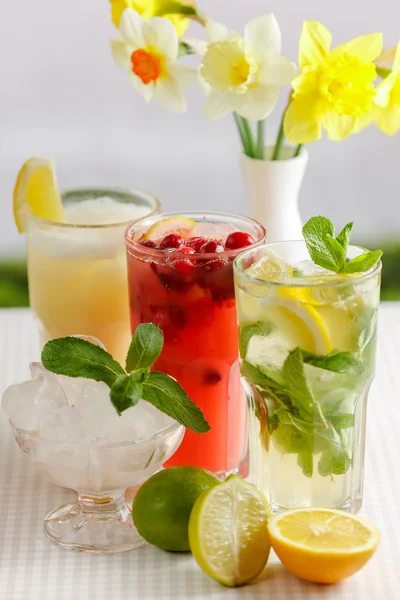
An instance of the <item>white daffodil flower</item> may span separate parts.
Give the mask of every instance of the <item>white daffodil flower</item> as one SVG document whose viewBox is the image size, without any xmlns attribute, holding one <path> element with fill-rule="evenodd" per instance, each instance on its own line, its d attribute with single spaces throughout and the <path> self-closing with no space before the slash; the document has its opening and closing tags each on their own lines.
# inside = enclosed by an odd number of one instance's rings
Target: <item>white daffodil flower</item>
<svg viewBox="0 0 400 600">
<path fill-rule="evenodd" d="M 164 110 L 173 113 L 181 113 L 186 111 L 187 105 L 183 90 L 196 80 L 197 74 L 195 70 L 177 62 L 179 43 L 177 32 L 170 20 L 159 17 L 154 17 L 146 21 L 133 9 L 128 8 L 123 12 L 120 22 L 120 32 L 122 37 L 111 40 L 112 55 L 118 66 L 128 73 L 129 80 L 134 88 L 144 99 L 148 103 L 154 97 Z"/>
<path fill-rule="evenodd" d="M 269 14 L 252 20 L 246 27 L 243 38 L 223 25 L 211 21 L 206 24 L 207 34 L 210 42 L 200 68 L 200 75 L 210 87 L 204 114 L 207 119 L 217 119 L 233 111 L 245 118 L 260 121 L 271 113 L 277 102 L 280 88 L 289 84 L 296 75 L 296 67 L 294 63 L 281 55 L 281 35 L 279 26 L 273 14 Z"/>
</svg>

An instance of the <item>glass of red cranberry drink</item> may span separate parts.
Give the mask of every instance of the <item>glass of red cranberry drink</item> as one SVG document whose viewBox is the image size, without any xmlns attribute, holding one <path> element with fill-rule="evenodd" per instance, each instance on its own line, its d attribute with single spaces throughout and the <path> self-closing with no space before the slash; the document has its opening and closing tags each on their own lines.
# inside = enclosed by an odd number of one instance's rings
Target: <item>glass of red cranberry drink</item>
<svg viewBox="0 0 400 600">
<path fill-rule="evenodd" d="M 265 236 L 265 228 L 251 219 L 235 215 L 197 212 L 184 215 L 173 214 L 144 218 L 128 228 L 126 234 L 131 327 L 133 332 L 141 322 L 154 322 L 164 331 L 164 348 L 153 368 L 167 373 L 177 379 L 191 398 L 202 410 L 211 428 L 210 432 L 200 435 L 188 429 L 179 449 L 168 462 L 166 466 L 183 465 L 194 465 L 222 475 L 231 472 L 245 474 L 247 447 L 247 410 L 244 392 L 241 385 L 238 356 L 237 323 L 233 276 L 233 259 L 245 248 L 263 243 Z"/>
</svg>

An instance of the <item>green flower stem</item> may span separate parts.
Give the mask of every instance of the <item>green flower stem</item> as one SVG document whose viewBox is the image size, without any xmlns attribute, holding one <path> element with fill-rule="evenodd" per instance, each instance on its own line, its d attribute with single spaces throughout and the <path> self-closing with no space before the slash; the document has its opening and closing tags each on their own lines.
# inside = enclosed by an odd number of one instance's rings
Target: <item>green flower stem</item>
<svg viewBox="0 0 400 600">
<path fill-rule="evenodd" d="M 251 156 L 247 138 L 246 139 L 246 134 L 244 130 L 242 122 L 241 117 L 238 116 L 237 113 L 233 113 L 236 124 L 240 135 L 244 151 L 246 155 Z"/>
<path fill-rule="evenodd" d="M 272 160 L 275 161 L 280 159 L 283 144 L 285 136 L 284 133 L 284 125 L 283 127 L 284 121 L 285 113 L 284 113 L 281 121 L 278 134 L 275 145 L 274 151 L 272 156 Z"/>
<path fill-rule="evenodd" d="M 253 136 L 250 126 L 248 121 L 240 116 L 236 113 L 234 113 L 234 117 L 239 131 L 243 146 L 245 154 L 250 157 L 255 158 L 255 154 Z"/>
<path fill-rule="evenodd" d="M 242 117 L 240 117 L 242 120 L 244 130 L 246 133 L 247 138 L 249 147 L 251 154 L 248 155 L 252 157 L 256 159 L 256 154 L 255 145 L 253 137 L 253 135 L 250 124 L 248 120 Z"/>
<path fill-rule="evenodd" d="M 260 120 L 257 124 L 257 132 L 258 136 L 257 137 L 256 154 L 256 158 L 261 159 L 259 160 L 264 160 L 265 156 L 264 157 L 265 141 L 265 122 L 264 120 Z"/>
<path fill-rule="evenodd" d="M 379 77 L 383 79 L 384 79 L 390 75 L 392 71 L 391 70 L 391 69 L 376 66 L 376 72 Z"/>
<path fill-rule="evenodd" d="M 302 145 L 304 144 L 298 144 L 298 145 L 294 153 L 293 157 L 298 157 L 301 151 Z"/>
</svg>

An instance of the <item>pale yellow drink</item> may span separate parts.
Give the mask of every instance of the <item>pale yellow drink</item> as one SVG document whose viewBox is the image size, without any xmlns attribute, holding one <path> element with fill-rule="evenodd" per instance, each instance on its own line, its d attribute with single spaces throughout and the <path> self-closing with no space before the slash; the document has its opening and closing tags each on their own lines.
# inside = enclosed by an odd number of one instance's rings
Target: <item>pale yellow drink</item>
<svg viewBox="0 0 400 600">
<path fill-rule="evenodd" d="M 128 224 L 143 216 L 158 211 L 159 203 L 150 196 L 142 193 L 120 190 L 73 190 L 63 195 L 63 201 L 66 223 L 54 223 L 30 216 L 28 220 L 27 235 L 28 274 L 31 307 L 38 322 L 41 346 L 53 338 L 76 334 L 89 335 L 98 338 L 116 359 L 123 362 L 131 339 L 124 239 L 124 230 Z"/>
</svg>

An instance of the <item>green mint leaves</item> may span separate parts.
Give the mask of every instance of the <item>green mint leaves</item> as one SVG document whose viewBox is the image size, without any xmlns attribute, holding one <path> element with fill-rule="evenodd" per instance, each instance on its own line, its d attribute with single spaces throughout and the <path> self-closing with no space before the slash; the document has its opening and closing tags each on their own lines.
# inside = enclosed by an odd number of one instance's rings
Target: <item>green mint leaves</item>
<svg viewBox="0 0 400 600">
<path fill-rule="evenodd" d="M 153 324 L 151 323 L 144 323 L 137 328 L 131 342 L 126 361 L 126 371 L 129 372 L 142 368 L 148 368 L 152 366 L 159 356 L 163 347 L 164 339 L 162 330 Z"/>
<path fill-rule="evenodd" d="M 250 363 L 246 358 L 249 340 L 252 335 L 267 336 L 272 326 L 267 323 L 256 322 L 239 328 L 239 337 L 241 349 L 241 372 L 243 377 L 257 389 L 254 398 L 256 414 L 260 421 L 260 429 L 261 443 L 268 447 L 270 435 L 281 446 L 284 452 L 297 455 L 297 462 L 306 477 L 311 477 L 316 470 L 320 475 L 325 477 L 344 474 L 352 464 L 348 452 L 345 431 L 354 428 L 354 414 L 345 411 L 345 401 L 355 384 L 368 377 L 369 367 L 358 353 L 333 351 L 325 355 L 321 355 L 306 351 L 298 347 L 289 352 L 282 367 L 278 382 L 266 367 Z M 309 385 L 306 370 L 306 364 L 325 371 L 341 374 L 343 388 L 336 390 L 338 398 L 333 401 L 326 402 L 317 398 Z M 374 343 L 373 339 L 368 338 L 367 345 Z"/>
<path fill-rule="evenodd" d="M 146 323 L 138 326 L 133 336 L 126 360 L 126 372 L 122 367 L 111 355 L 101 348 L 81 338 L 68 337 L 51 340 L 44 346 L 41 357 L 44 367 L 51 372 L 72 377 L 82 377 L 104 382 L 110 389 L 110 400 L 119 414 L 143 399 L 188 428 L 198 433 L 204 433 L 211 430 L 202 412 L 190 399 L 185 391 L 175 379 L 163 373 L 149 370 L 160 354 L 163 346 L 163 333 L 154 323 Z"/>
<path fill-rule="evenodd" d="M 367 251 L 359 256 L 347 261 L 347 251 L 353 226 L 352 222 L 347 224 L 335 238 L 335 229 L 333 223 L 325 217 L 321 216 L 312 217 L 312 218 L 303 227 L 303 234 L 309 254 L 315 264 L 333 272 L 349 274 L 365 272 L 371 269 L 378 261 L 382 255 L 382 250 L 371 251 Z"/>
<path fill-rule="evenodd" d="M 97 381 L 101 381 L 111 387 L 119 375 L 124 375 L 125 371 L 118 362 L 113 359 L 112 356 L 100 347 L 80 338 L 69 337 L 52 340 L 45 345 L 42 352 L 42 362 L 46 369 L 55 373 L 73 377 L 80 377 L 93 379 Z"/>
</svg>

